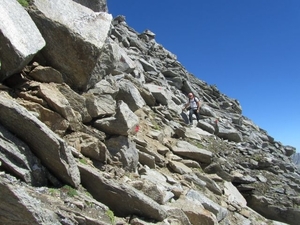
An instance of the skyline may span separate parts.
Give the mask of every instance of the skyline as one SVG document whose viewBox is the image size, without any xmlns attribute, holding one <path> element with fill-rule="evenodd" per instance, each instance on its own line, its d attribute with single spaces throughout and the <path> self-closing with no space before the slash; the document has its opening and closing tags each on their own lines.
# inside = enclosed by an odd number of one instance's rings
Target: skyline
<svg viewBox="0 0 300 225">
<path fill-rule="evenodd" d="M 168 0 L 161 1 L 155 0 L 148 4 L 142 1 L 134 1 L 129 4 L 125 1 L 108 0 L 108 10 L 113 16 L 124 15 L 129 26 L 140 33 L 147 29 L 156 34 L 155 41 L 177 56 L 178 61 L 193 75 L 211 85 L 216 85 L 221 92 L 229 97 L 239 101 L 243 110 L 242 114 L 251 120 L 276 140 L 284 145 L 289 145 L 297 148 L 297 152 L 300 152 L 300 121 L 299 117 L 300 105 L 298 98 L 300 94 L 299 86 L 300 82 L 300 45 L 299 41 L 300 35 L 300 1 L 291 0 L 287 3 L 279 0 L 271 0 L 261 1 L 257 0 L 245 1 L 232 0 L 224 2 L 217 0 L 195 1 L 184 4 Z"/>
</svg>

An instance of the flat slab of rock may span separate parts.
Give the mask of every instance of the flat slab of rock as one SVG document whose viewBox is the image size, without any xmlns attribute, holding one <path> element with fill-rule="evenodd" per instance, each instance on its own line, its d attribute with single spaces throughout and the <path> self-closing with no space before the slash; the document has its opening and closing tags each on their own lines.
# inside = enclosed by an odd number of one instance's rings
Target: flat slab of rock
<svg viewBox="0 0 300 225">
<path fill-rule="evenodd" d="M 48 169 L 60 179 L 70 185 L 76 187 L 79 185 L 80 181 L 79 171 L 74 158 L 72 155 L 71 150 L 67 145 L 65 141 L 63 140 L 44 124 L 22 106 L 18 104 L 15 100 L 9 97 L 6 93 L 0 92 L 0 123 L 8 130 L 17 136 L 26 143 L 27 143 L 31 150 L 41 161 Z"/>
<path fill-rule="evenodd" d="M 192 159 L 198 162 L 203 163 L 211 163 L 212 157 L 213 156 L 212 152 L 208 151 L 204 149 L 201 149 L 185 141 L 178 141 L 176 145 L 177 146 L 172 147 L 172 149 L 173 153 L 187 158 Z"/>
<path fill-rule="evenodd" d="M 82 164 L 78 164 L 82 180 L 82 185 L 92 194 L 94 198 L 103 203 L 112 209 L 116 215 L 123 216 L 134 215 L 142 215 L 151 219 L 161 221 L 167 217 L 167 213 L 164 208 L 153 200 L 132 187 L 124 183 L 119 183 L 114 180 L 110 180 L 105 178 L 99 171 L 87 165 Z"/>
</svg>

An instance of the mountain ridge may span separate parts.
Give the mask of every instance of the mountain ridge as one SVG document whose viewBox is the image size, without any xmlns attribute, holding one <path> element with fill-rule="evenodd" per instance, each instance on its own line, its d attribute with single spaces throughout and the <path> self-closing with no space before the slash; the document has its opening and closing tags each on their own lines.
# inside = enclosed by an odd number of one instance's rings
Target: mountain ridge
<svg viewBox="0 0 300 225">
<path fill-rule="evenodd" d="M 49 1 L 36 0 L 25 10 L 13 1 L 5 0 L 0 5 L 7 10 L 14 9 L 15 14 L 7 18 L 0 17 L 3 25 L 12 20 L 16 27 L 33 21 L 37 28 L 19 32 L 20 36 L 30 34 L 29 40 L 38 40 L 41 33 L 46 45 L 38 50 L 28 45 L 30 54 L 21 55 L 16 53 L 23 47 L 21 42 L 6 51 L 1 51 L 0 134 L 1 153 L 0 196 L 1 220 L 7 224 L 17 223 L 38 224 L 252 224 L 296 224 L 299 217 L 299 193 L 300 189 L 299 172 L 291 160 L 296 148 L 283 145 L 243 115 L 238 100 L 230 98 L 218 90 L 216 86 L 206 84 L 187 71 L 177 60 L 176 56 L 155 41 L 155 34 L 149 30 L 139 33 L 127 25 L 125 17 L 120 15 L 113 19 L 107 12 L 106 1 L 95 0 L 91 8 L 100 10 L 95 12 L 77 3 L 85 5 L 88 1 L 55 0 Z M 199 123 L 193 120 L 193 126 L 187 126 L 188 111 L 181 111 L 190 91 L 202 100 Z M 3 59 L 4 55 L 15 62 L 12 66 Z M 89 30 L 97 27 L 102 35 Z M 15 68 L 22 68 L 15 74 Z M 7 45 L 13 45 L 9 39 Z"/>
</svg>

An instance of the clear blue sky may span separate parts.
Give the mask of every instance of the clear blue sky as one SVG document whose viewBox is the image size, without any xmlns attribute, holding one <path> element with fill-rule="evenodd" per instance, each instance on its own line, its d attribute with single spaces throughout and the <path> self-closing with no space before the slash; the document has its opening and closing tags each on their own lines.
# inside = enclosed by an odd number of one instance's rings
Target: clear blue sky
<svg viewBox="0 0 300 225">
<path fill-rule="evenodd" d="M 232 98 L 239 100 L 243 109 L 243 114 L 260 127 L 267 130 L 268 134 L 285 145 L 295 146 L 300 153 L 300 0 L 192 0 L 188 1 L 164 0 L 145 1 L 141 0 L 107 0 L 109 12 L 114 16 L 124 15 L 128 25 L 140 33 L 148 29 L 156 34 L 156 42 L 160 43 L 168 50 L 177 55 L 178 60 L 187 70 L 198 78 L 212 85 L 216 85 L 222 93 Z"/>
</svg>

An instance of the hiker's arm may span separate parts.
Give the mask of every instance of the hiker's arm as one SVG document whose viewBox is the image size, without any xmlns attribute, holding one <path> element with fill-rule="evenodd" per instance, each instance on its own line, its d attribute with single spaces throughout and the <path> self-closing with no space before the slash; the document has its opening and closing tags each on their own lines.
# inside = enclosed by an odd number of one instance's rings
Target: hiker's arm
<svg viewBox="0 0 300 225">
<path fill-rule="evenodd" d="M 184 110 L 189 106 L 189 102 L 185 104 L 182 110 Z"/>
</svg>

